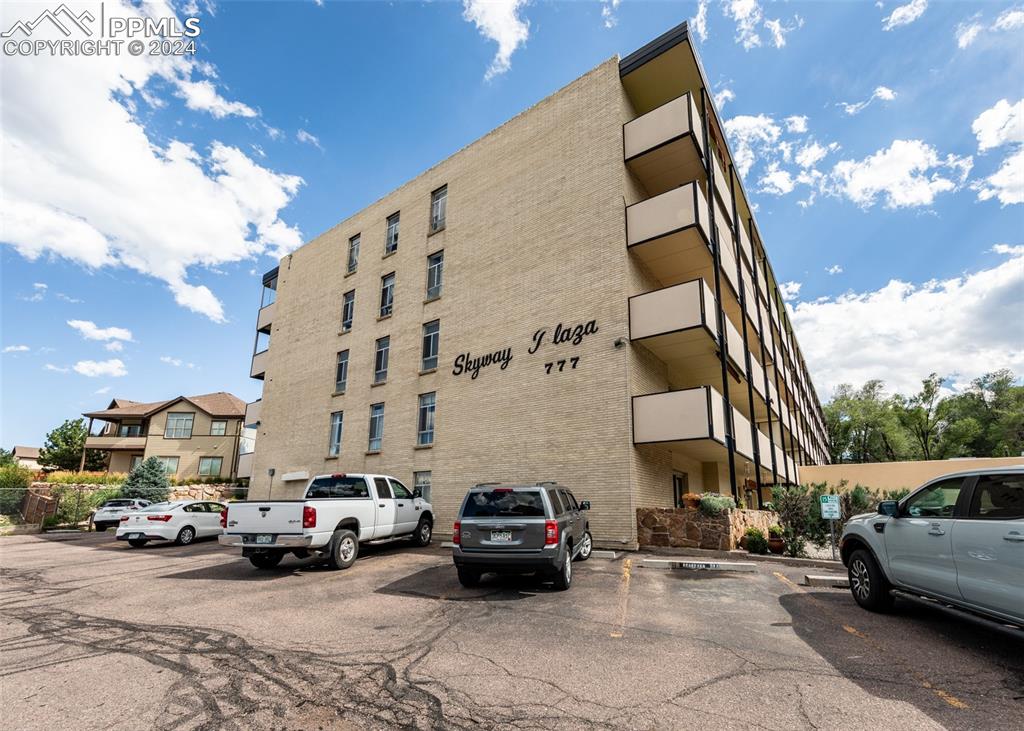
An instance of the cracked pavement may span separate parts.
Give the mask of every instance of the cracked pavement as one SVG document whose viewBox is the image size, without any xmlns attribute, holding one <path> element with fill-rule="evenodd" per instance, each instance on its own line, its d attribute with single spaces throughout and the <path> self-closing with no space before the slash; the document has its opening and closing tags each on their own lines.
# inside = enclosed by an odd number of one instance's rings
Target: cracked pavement
<svg viewBox="0 0 1024 731">
<path fill-rule="evenodd" d="M 1024 647 L 1007 638 L 929 610 L 901 604 L 893 615 L 873 615 L 857 608 L 847 591 L 798 587 L 801 570 L 767 563 L 752 574 L 637 569 L 632 559 L 579 563 L 570 592 L 556 592 L 530 577 L 488 578 L 473 591 L 459 586 L 447 551 L 393 546 L 366 549 L 352 569 L 333 573 L 309 560 L 286 559 L 276 570 L 257 571 L 234 552 L 212 543 L 131 549 L 108 534 L 9 537 L 0 540 L 0 687 L 4 727 L 22 729 L 455 729 L 868 728 L 882 722 L 889 728 L 1019 729 L 1024 727 Z"/>
</svg>

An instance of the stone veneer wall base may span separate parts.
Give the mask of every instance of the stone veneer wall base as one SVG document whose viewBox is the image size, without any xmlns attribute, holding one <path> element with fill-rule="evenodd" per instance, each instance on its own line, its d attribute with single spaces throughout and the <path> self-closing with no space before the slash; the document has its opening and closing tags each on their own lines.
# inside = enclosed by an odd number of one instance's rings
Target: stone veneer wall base
<svg viewBox="0 0 1024 731">
<path fill-rule="evenodd" d="M 637 532 L 640 548 L 668 547 L 731 550 L 737 548 L 748 527 L 758 527 L 767 536 L 769 527 L 778 524 L 776 513 L 766 511 L 740 509 L 728 510 L 717 516 L 710 516 L 695 508 L 637 508 Z"/>
</svg>

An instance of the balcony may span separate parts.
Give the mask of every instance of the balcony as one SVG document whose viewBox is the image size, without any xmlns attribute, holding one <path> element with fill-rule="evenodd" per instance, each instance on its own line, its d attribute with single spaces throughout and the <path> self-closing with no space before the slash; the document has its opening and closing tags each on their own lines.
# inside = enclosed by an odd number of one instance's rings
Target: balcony
<svg viewBox="0 0 1024 731">
<path fill-rule="evenodd" d="M 109 451 L 120 450 L 144 450 L 146 445 L 147 436 L 133 436 L 129 437 L 115 436 L 95 436 L 89 435 L 86 441 L 86 449 L 92 449 Z"/>
<path fill-rule="evenodd" d="M 700 120 L 700 114 L 691 94 L 686 93 L 627 123 L 623 129 L 625 163 L 651 196 L 656 195 L 703 176 L 703 137 Z"/>
<path fill-rule="evenodd" d="M 259 399 L 247 404 L 245 412 L 244 427 L 249 428 L 254 428 L 259 425 L 261 414 L 262 399 Z"/>
<path fill-rule="evenodd" d="M 253 464 L 255 453 L 253 452 L 243 454 L 239 455 L 236 477 L 241 478 L 247 478 L 251 477 Z"/>
<path fill-rule="evenodd" d="M 731 190 L 731 182 L 716 155 L 712 155 L 714 169 L 715 183 L 715 191 L 724 209 L 727 220 L 732 221 L 732 210 L 733 200 Z"/>
<path fill-rule="evenodd" d="M 273 302 L 264 306 L 260 309 L 258 314 L 257 329 L 258 332 L 269 332 L 272 324 L 276 307 L 276 302 Z"/>
<path fill-rule="evenodd" d="M 250 373 L 250 377 L 261 380 L 265 379 L 266 365 L 268 358 L 268 350 L 264 350 L 253 355 Z"/>
</svg>

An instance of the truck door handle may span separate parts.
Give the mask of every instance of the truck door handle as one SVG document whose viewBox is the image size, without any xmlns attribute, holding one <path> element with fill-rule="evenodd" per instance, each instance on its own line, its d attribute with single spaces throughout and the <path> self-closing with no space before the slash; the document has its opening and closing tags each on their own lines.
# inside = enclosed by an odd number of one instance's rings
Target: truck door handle
<svg viewBox="0 0 1024 731">
<path fill-rule="evenodd" d="M 1007 534 L 1003 537 L 1005 541 L 1018 542 L 1024 542 L 1024 535 L 1014 531 Z"/>
<path fill-rule="evenodd" d="M 378 507 L 383 508 L 385 507 L 385 503 L 378 503 Z"/>
<path fill-rule="evenodd" d="M 404 507 L 404 503 L 397 503 L 397 506 L 400 507 Z"/>
</svg>

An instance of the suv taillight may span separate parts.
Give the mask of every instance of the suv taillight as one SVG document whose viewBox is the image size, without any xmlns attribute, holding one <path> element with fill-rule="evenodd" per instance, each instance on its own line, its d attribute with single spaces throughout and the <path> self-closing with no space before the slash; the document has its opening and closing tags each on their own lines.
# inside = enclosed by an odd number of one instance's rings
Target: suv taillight
<svg viewBox="0 0 1024 731">
<path fill-rule="evenodd" d="M 303 506 L 303 528 L 312 528 L 316 527 L 317 519 L 316 509 L 311 506 Z"/>
<path fill-rule="evenodd" d="M 452 543 L 455 545 L 460 545 L 461 541 L 461 525 L 460 521 L 456 521 L 453 526 Z"/>
<path fill-rule="evenodd" d="M 227 524 L 228 508 L 226 507 L 220 511 L 220 524 L 222 528 L 226 528 Z"/>
<path fill-rule="evenodd" d="M 545 546 L 553 545 L 557 545 L 559 541 L 559 530 L 557 521 L 553 520 L 545 520 Z"/>
</svg>

